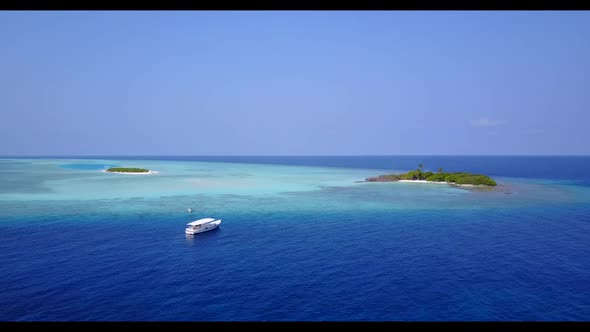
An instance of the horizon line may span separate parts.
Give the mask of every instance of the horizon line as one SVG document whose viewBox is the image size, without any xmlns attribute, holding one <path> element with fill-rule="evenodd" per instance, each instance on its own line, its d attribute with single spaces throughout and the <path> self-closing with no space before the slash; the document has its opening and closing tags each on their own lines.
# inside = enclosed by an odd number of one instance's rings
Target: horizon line
<svg viewBox="0 0 590 332">
<path fill-rule="evenodd" d="M 205 154 L 111 154 L 113 155 L 105 154 L 79 155 L 71 155 L 58 155 L 0 155 L 0 158 L 18 158 L 33 157 L 37 158 L 44 157 L 448 157 L 523 157 L 590 157 L 590 154 L 478 154 L 392 154 L 307 154 L 294 154 L 290 155 L 284 154 L 229 154 L 225 155 L 219 154 L 215 155 Z"/>
</svg>

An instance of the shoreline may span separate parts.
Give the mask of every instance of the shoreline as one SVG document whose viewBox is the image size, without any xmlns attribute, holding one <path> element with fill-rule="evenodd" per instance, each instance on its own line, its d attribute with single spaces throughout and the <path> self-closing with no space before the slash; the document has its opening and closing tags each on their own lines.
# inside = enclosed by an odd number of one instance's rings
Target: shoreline
<svg viewBox="0 0 590 332">
<path fill-rule="evenodd" d="M 438 184 L 444 184 L 453 186 L 470 187 L 489 187 L 485 185 L 464 184 L 460 184 L 449 182 L 436 181 L 418 180 L 402 180 L 382 181 L 368 181 L 364 180 L 366 181 L 354 181 L 358 183 L 365 182 L 391 182 L 412 183 L 417 183 Z"/>
<path fill-rule="evenodd" d="M 147 172 L 121 172 L 113 171 L 101 170 L 101 172 L 106 173 L 126 174 L 135 175 L 144 175 L 157 174 L 160 172 L 156 171 L 150 170 Z"/>
<path fill-rule="evenodd" d="M 368 181 L 354 181 L 358 183 L 365 182 L 365 183 L 372 182 L 384 182 L 391 183 L 393 182 L 410 183 L 439 184 L 444 184 L 448 185 L 452 187 L 460 188 L 464 190 L 480 192 L 484 191 L 485 192 L 503 192 L 506 194 L 512 194 L 511 190 L 507 192 L 504 190 L 507 190 L 506 185 L 502 184 L 495 186 L 482 185 L 466 184 L 458 184 L 450 182 L 435 181 L 419 180 L 402 180 L 380 181 Z"/>
<path fill-rule="evenodd" d="M 473 187 L 484 187 L 485 185 L 464 184 L 460 184 L 449 182 L 437 181 L 417 180 L 398 180 L 393 182 L 413 183 L 425 183 L 440 184 L 444 184 L 456 186 Z"/>
</svg>

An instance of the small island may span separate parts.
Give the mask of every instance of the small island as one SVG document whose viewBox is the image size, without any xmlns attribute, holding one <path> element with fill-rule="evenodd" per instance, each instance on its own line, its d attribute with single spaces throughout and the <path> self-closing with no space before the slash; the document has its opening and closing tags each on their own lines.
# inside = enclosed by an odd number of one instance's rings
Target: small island
<svg viewBox="0 0 590 332">
<path fill-rule="evenodd" d="M 141 168 L 130 168 L 116 167 L 114 168 L 110 168 L 103 171 L 103 172 L 114 173 L 135 174 L 154 174 L 159 172 Z"/>
<path fill-rule="evenodd" d="M 437 173 L 423 171 L 423 166 L 421 163 L 416 170 L 413 170 L 403 174 L 392 174 L 382 175 L 375 177 L 369 177 L 364 181 L 371 182 L 391 182 L 395 181 L 404 182 L 427 182 L 469 186 L 481 185 L 484 186 L 496 186 L 496 182 L 488 176 L 479 174 L 475 174 L 464 172 L 443 172 L 442 168 L 439 168 Z"/>
</svg>

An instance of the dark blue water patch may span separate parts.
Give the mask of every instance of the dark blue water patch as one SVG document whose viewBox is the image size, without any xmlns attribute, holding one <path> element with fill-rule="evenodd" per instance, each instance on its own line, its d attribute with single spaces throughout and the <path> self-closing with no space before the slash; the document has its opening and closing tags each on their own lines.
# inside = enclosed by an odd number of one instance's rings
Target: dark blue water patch
<svg viewBox="0 0 590 332">
<path fill-rule="evenodd" d="M 0 321 L 88 320 L 205 321 L 331 321 L 532 320 L 586 320 L 590 315 L 590 250 L 587 245 L 590 241 L 588 209 L 565 218 L 563 213 L 530 210 L 511 212 L 437 211 L 359 214 L 272 214 L 254 219 L 247 215 L 233 214 L 217 230 L 192 237 L 185 236 L 183 226 L 175 218 L 147 221 L 144 217 L 104 215 L 70 217 L 68 221 L 31 229 L 30 225 L 0 227 L 0 308 Z M 96 222 L 101 216 L 107 223 Z"/>
<path fill-rule="evenodd" d="M 61 168 L 79 170 L 100 170 L 107 169 L 113 167 L 118 167 L 118 165 L 111 164 L 105 165 L 107 164 L 63 164 L 65 165 L 60 165 Z"/>
</svg>

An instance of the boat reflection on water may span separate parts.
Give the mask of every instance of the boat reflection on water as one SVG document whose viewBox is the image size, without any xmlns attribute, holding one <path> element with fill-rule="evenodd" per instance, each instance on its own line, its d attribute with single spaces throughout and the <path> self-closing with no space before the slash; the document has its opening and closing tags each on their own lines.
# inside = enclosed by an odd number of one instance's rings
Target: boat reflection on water
<svg viewBox="0 0 590 332">
<path fill-rule="evenodd" d="M 190 247 L 196 246 L 197 244 L 201 244 L 206 243 L 215 239 L 219 237 L 222 233 L 220 228 L 215 228 L 215 231 L 198 233 L 196 234 L 191 234 L 185 233 L 185 237 L 186 245 Z"/>
</svg>

